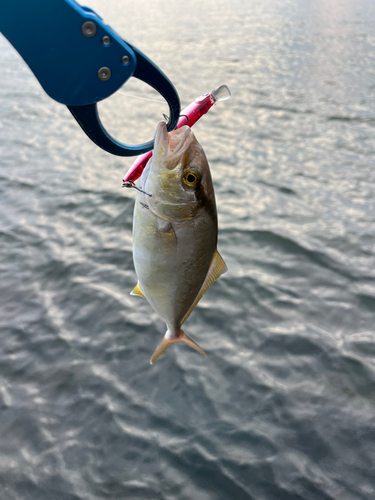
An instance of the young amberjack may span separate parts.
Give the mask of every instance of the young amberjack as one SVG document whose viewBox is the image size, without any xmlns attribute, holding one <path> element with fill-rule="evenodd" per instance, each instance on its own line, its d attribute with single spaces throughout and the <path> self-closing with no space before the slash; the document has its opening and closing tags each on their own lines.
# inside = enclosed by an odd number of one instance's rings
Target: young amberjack
<svg viewBox="0 0 375 500">
<path fill-rule="evenodd" d="M 145 296 L 156 312 L 167 324 L 167 332 L 150 359 L 151 364 L 167 349 L 173 344 L 178 342 L 188 345 L 205 356 L 204 350 L 184 333 L 181 327 L 209 287 L 227 268 L 217 249 L 217 240 L 218 226 L 214 191 L 209 166 L 203 149 L 188 126 L 183 127 L 168 134 L 165 123 L 161 122 L 157 127 L 155 137 L 154 152 L 141 177 L 140 187 L 144 192 L 138 192 L 135 204 L 133 231 L 133 256 L 138 282 L 131 294 Z"/>
</svg>

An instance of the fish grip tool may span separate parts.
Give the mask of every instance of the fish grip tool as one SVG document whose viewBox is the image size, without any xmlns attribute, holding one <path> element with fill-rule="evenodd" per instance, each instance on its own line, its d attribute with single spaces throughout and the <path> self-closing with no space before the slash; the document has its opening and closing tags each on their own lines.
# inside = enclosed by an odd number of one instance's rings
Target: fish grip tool
<svg viewBox="0 0 375 500">
<path fill-rule="evenodd" d="M 153 146 L 153 141 L 137 145 L 127 145 L 116 140 L 105 129 L 99 117 L 97 103 L 113 94 L 132 76 L 141 80 L 155 89 L 166 101 L 169 107 L 169 121 L 167 127 L 169 131 L 175 129 L 180 113 L 180 101 L 176 90 L 171 82 L 157 66 L 141 52 L 123 39 L 90 8 L 81 6 L 74 0 L 0 0 L 0 30 L 25 60 L 47 94 L 56 101 L 66 105 L 83 130 L 93 142 L 106 151 L 117 156 L 136 156 L 151 150 Z"/>
</svg>

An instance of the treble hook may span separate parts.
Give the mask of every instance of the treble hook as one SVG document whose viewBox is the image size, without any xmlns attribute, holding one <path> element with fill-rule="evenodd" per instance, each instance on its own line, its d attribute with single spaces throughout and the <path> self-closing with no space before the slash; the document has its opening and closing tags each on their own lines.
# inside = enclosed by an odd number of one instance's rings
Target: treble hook
<svg viewBox="0 0 375 500">
<path fill-rule="evenodd" d="M 150 197 L 152 197 L 152 195 L 143 190 L 137 186 L 135 184 L 133 181 L 124 181 L 121 187 L 133 188 L 146 195 Z"/>
</svg>

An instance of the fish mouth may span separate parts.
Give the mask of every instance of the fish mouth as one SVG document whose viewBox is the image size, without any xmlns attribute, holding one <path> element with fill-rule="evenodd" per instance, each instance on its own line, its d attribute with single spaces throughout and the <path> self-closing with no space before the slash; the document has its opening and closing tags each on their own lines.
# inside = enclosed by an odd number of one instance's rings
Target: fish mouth
<svg viewBox="0 0 375 500">
<path fill-rule="evenodd" d="M 168 133 L 165 122 L 160 122 L 156 129 L 154 141 L 154 157 L 162 159 L 166 167 L 170 170 L 174 169 L 183 155 L 189 147 L 194 137 L 194 136 L 189 126 L 184 126 L 179 129 L 174 130 Z"/>
</svg>

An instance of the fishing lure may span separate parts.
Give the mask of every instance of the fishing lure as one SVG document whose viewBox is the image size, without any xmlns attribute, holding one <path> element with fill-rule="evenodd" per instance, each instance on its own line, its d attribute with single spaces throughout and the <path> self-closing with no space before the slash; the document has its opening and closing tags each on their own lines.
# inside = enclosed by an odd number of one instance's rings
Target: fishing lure
<svg viewBox="0 0 375 500">
<path fill-rule="evenodd" d="M 223 101 L 229 99 L 231 95 L 229 88 L 224 84 L 217 89 L 210 92 L 199 97 L 182 111 L 176 127 L 177 129 L 187 124 L 191 128 L 203 115 L 207 113 L 216 102 Z M 152 150 L 139 156 L 124 177 L 122 187 L 133 187 L 139 190 L 134 183 L 141 175 L 149 160 L 152 156 Z"/>
</svg>

